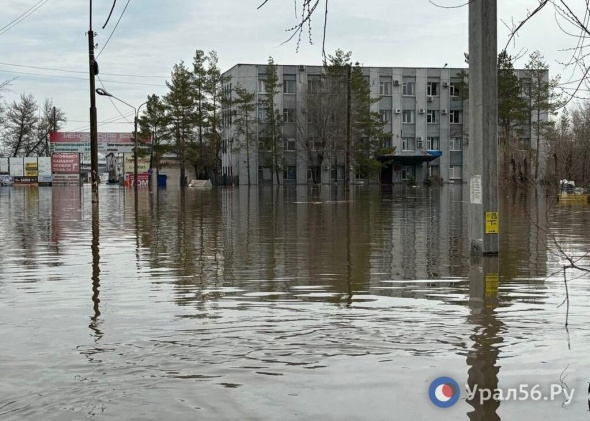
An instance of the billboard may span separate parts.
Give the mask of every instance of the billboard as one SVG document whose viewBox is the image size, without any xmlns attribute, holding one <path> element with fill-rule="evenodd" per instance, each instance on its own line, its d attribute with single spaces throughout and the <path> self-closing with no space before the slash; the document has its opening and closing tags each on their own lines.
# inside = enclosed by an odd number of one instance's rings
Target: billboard
<svg viewBox="0 0 590 421">
<path fill-rule="evenodd" d="M 60 174 L 54 173 L 52 176 L 52 186 L 79 186 L 81 183 L 81 179 L 79 174 Z"/>
<path fill-rule="evenodd" d="M 52 181 L 51 157 L 38 157 L 38 181 L 41 183 L 51 183 Z"/>
<path fill-rule="evenodd" d="M 38 177 L 38 162 L 37 157 L 25 157 L 24 160 L 24 175 L 25 177 L 34 178 Z"/>
<path fill-rule="evenodd" d="M 146 173 L 138 173 L 137 177 L 138 183 L 138 187 L 148 187 L 149 183 L 149 179 L 150 175 Z M 134 185 L 135 177 L 134 179 L 134 174 L 125 174 L 124 177 L 124 186 L 127 187 L 133 187 Z"/>
<path fill-rule="evenodd" d="M 124 153 L 124 173 L 134 173 L 134 153 Z M 145 173 L 149 171 L 150 167 L 150 157 L 138 157 L 138 173 Z"/>
<path fill-rule="evenodd" d="M 11 157 L 10 159 L 9 157 L 10 175 L 12 177 L 23 177 L 24 175 L 24 165 L 23 158 L 21 157 Z"/>
<path fill-rule="evenodd" d="M 78 174 L 80 171 L 80 155 L 77 153 L 53 153 L 51 157 L 51 165 L 53 173 L 68 174 Z"/>
<path fill-rule="evenodd" d="M 81 153 L 90 153 L 90 132 L 52 132 L 50 135 L 50 152 Z M 98 152 L 106 154 L 111 152 L 118 153 L 133 152 L 134 140 L 132 133 L 123 133 L 114 132 L 110 133 L 98 133 Z M 151 144 L 151 137 L 146 138 L 138 138 L 138 143 L 139 147 L 149 147 Z"/>
<path fill-rule="evenodd" d="M 0 174 L 8 174 L 9 172 L 9 159 L 7 158 L 0 158 Z"/>
</svg>

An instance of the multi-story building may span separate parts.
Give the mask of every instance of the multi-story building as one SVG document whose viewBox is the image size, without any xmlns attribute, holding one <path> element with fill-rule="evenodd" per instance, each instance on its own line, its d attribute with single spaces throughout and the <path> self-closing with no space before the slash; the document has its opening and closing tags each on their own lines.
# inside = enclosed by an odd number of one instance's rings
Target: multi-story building
<svg viewBox="0 0 590 421">
<path fill-rule="evenodd" d="M 386 135 L 384 146 L 395 148 L 395 155 L 381 157 L 383 164 L 380 179 L 382 183 L 395 183 L 410 179 L 420 183 L 428 177 L 436 177 L 445 182 L 460 183 L 467 179 L 464 169 L 468 144 L 468 100 L 464 100 L 460 91 L 465 86 L 464 69 L 454 68 L 417 68 L 363 67 L 362 71 L 370 86 L 372 96 L 380 99 L 371 105 L 371 111 L 381 113 Z M 281 146 L 282 184 L 305 184 L 314 179 L 323 183 L 341 183 L 344 179 L 343 151 L 335 152 L 318 167 L 310 157 L 310 140 L 306 132 L 305 103 L 302 99 L 314 88 L 314 84 L 324 73 L 323 66 L 279 65 L 277 71 L 282 88 L 280 94 L 275 98 L 276 106 L 282 113 L 284 142 Z M 235 147 L 239 141 L 234 122 L 236 110 L 229 108 L 224 111 L 222 164 L 224 175 L 238 176 L 240 184 L 246 184 L 249 168 L 251 184 L 277 183 L 268 158 L 268 151 L 263 150 L 262 146 L 251 148 L 248 164 L 245 149 Z M 265 94 L 266 65 L 248 64 L 238 64 L 223 74 L 227 77 L 226 92 L 230 93 L 238 84 L 256 95 L 257 104 Z M 254 132 L 260 136 L 265 114 L 262 106 L 258 105 Z M 531 145 L 531 130 L 526 128 L 521 133 L 523 144 Z M 365 183 L 370 180 L 361 180 L 351 173 L 351 181 Z M 519 78 L 525 77 L 524 70 L 516 70 Z"/>
</svg>

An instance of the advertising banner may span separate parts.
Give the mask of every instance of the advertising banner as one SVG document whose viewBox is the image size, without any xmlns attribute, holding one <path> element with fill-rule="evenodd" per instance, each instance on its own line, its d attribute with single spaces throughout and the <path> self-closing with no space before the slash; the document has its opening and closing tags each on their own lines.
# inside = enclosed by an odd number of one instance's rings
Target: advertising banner
<svg viewBox="0 0 590 421">
<path fill-rule="evenodd" d="M 79 174 L 80 170 L 80 155 L 77 153 L 53 153 L 51 157 L 51 167 L 53 173 L 68 174 Z"/>
<path fill-rule="evenodd" d="M 138 187 L 148 187 L 149 183 L 149 179 L 150 175 L 146 173 L 138 173 Z M 133 187 L 134 185 L 134 175 L 132 174 L 125 174 L 124 177 L 124 186 L 127 187 Z"/>
<path fill-rule="evenodd" d="M 0 158 L 0 174 L 9 174 L 9 159 L 7 158 Z"/>
<path fill-rule="evenodd" d="M 51 183 L 52 181 L 51 157 L 38 157 L 38 181 L 41 183 Z"/>
<path fill-rule="evenodd" d="M 80 174 L 60 174 L 54 173 L 52 177 L 52 184 L 55 188 L 55 186 L 80 186 Z"/>
<path fill-rule="evenodd" d="M 52 132 L 50 135 L 50 151 L 55 152 L 84 153 L 90 153 L 90 132 Z M 134 140 L 132 133 L 98 133 L 98 151 L 105 154 L 112 152 L 118 153 L 133 152 Z M 151 146 L 151 137 L 146 138 L 138 138 L 138 145 L 141 149 Z"/>
<path fill-rule="evenodd" d="M 9 157 L 10 175 L 12 177 L 23 177 L 24 175 L 24 165 L 23 158 L 21 157 L 11 157 L 10 159 Z"/>
<path fill-rule="evenodd" d="M 24 160 L 24 176 L 30 178 L 34 178 L 38 177 L 38 162 L 37 157 L 25 157 Z"/>
<path fill-rule="evenodd" d="M 28 177 L 24 176 L 22 177 L 14 177 L 14 185 L 17 186 L 37 186 L 38 184 L 38 178 L 36 177 Z"/>
<path fill-rule="evenodd" d="M 124 153 L 124 173 L 134 173 L 134 153 Z M 149 171 L 150 167 L 150 157 L 138 157 L 138 173 L 145 173 Z"/>
</svg>

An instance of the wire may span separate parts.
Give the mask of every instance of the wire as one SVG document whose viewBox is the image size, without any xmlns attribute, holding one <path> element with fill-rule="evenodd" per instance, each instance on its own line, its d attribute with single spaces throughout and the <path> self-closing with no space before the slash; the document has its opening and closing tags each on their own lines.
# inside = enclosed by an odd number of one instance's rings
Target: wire
<svg viewBox="0 0 590 421">
<path fill-rule="evenodd" d="M 117 0 L 114 0 L 113 4 L 107 19 L 105 23 L 102 28 L 103 30 L 106 27 L 111 17 L 115 7 L 116 3 Z"/>
<path fill-rule="evenodd" d="M 121 116 L 115 116 L 102 121 L 97 123 L 98 126 L 109 124 L 111 124 L 124 123 L 120 120 L 122 120 Z M 75 132 L 88 130 L 90 127 L 89 123 L 88 125 L 83 126 L 72 130 L 68 130 L 67 132 Z M 134 114 L 135 113 L 131 112 L 127 114 L 126 113 L 125 118 L 126 118 Z"/>
<path fill-rule="evenodd" d="M 19 23 L 21 22 L 40 8 L 49 1 L 47 0 L 41 0 L 34 6 L 33 6 L 25 12 L 16 18 L 8 24 L 1 28 L 0 29 L 0 36 L 6 32 L 11 29 Z"/>
<path fill-rule="evenodd" d="M 0 69 L 0 72 L 9 73 L 37 76 L 56 78 L 61 78 L 68 79 L 86 81 L 87 83 L 88 79 L 86 78 L 82 78 L 70 76 L 52 75 L 38 73 L 22 72 L 17 71 Z M 150 86 L 161 87 L 165 87 L 166 85 L 159 84 L 155 84 L 132 82 L 125 82 L 119 81 L 105 80 L 104 82 L 120 84 L 129 85 Z"/>
<path fill-rule="evenodd" d="M 128 122 L 130 122 L 121 112 L 111 97 L 112 96 L 107 96 L 111 103 L 120 115 Z M 102 87 L 103 87 L 104 91 L 108 92 L 108 91 L 104 85 L 100 77 L 97 74 L 97 78 Z"/>
<path fill-rule="evenodd" d="M 97 60 L 108 44 L 110 40 L 117 28 L 131 0 L 128 0 L 119 18 L 112 31 L 104 45 L 101 49 L 96 57 Z"/>
<path fill-rule="evenodd" d="M 0 62 L 0 65 L 10 66 L 15 67 L 28 68 L 42 70 L 47 70 L 60 72 L 82 74 L 88 74 L 88 71 L 69 70 L 53 68 L 41 67 L 37 66 L 21 65 L 17 64 Z M 146 75 L 120 74 L 114 73 L 100 73 L 103 75 L 125 77 L 152 78 L 167 79 L 164 76 Z"/>
</svg>

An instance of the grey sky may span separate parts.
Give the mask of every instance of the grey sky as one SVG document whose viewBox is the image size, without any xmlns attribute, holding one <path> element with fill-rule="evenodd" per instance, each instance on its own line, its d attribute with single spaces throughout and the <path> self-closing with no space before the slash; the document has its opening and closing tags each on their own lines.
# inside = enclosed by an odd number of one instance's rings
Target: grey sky
<svg viewBox="0 0 590 421">
<path fill-rule="evenodd" d="M 150 93 L 163 94 L 167 91 L 164 84 L 174 64 L 182 60 L 190 65 L 195 49 L 218 51 L 221 69 L 225 70 L 237 63 L 264 63 L 270 55 L 280 64 L 321 64 L 322 9 L 312 23 L 314 45 L 309 45 L 305 34 L 298 54 L 295 42 L 279 45 L 289 36 L 284 30 L 296 24 L 294 0 L 270 0 L 264 8 L 256 10 L 262 0 L 132 0 L 113 37 L 98 59 L 102 79 L 107 90 L 137 107 Z M 353 51 L 354 59 L 368 66 L 442 67 L 446 62 L 451 67 L 464 67 L 463 53 L 467 51 L 467 7 L 456 9 L 439 9 L 426 0 L 397 1 L 387 0 L 341 0 L 331 2 L 326 47 L 328 53 L 338 48 Z M 69 120 L 66 130 L 87 130 L 89 100 L 87 75 L 83 73 L 68 73 L 7 65 L 33 66 L 87 72 L 88 1 L 49 0 L 40 9 L 10 30 L 0 35 L 0 81 L 19 76 L 4 99 L 11 102 L 22 92 L 33 94 L 40 102 L 45 98 L 53 98 L 56 105 L 64 109 Z M 572 39 L 561 33 L 556 25 L 553 10 L 548 8 L 526 26 L 508 51 L 513 55 L 524 49 L 541 51 L 550 65 L 552 76 L 562 71 L 556 61 L 567 61 L 567 54 L 558 50 L 574 46 Z M 94 28 L 97 33 L 98 53 L 102 48 L 122 11 L 127 0 L 119 0 L 109 24 L 105 30 L 100 29 L 112 4 L 112 0 L 94 0 Z M 507 22 L 520 20 L 538 4 L 538 0 L 499 0 L 499 18 Z M 4 0 L 0 28 L 36 4 L 40 0 Z M 97 97 L 99 123 L 121 116 L 106 97 Z M 130 116 L 127 121 L 101 125 L 99 131 L 131 131 L 133 122 Z M 499 22 L 499 46 L 505 45 L 509 31 Z M 77 78 L 82 80 L 22 74 L 10 72 L 21 72 Z M 130 74 L 156 77 L 132 77 L 108 76 L 104 73 Z M 464 1 L 437 0 L 439 4 L 448 6 L 460 4 Z M 131 109 L 122 104 L 116 103 L 123 114 L 129 114 Z M 131 83 L 151 84 L 155 86 L 135 85 Z M 524 66 L 524 58 L 516 65 Z"/>
</svg>

